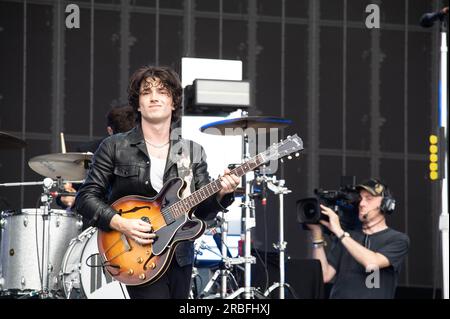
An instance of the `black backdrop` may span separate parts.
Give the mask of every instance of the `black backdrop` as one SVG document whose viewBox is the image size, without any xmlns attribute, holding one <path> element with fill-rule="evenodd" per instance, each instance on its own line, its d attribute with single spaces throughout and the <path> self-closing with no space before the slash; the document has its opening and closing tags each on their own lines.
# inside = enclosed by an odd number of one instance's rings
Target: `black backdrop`
<svg viewBox="0 0 450 319">
<path fill-rule="evenodd" d="M 104 135 L 104 115 L 110 107 L 126 101 L 126 85 L 130 73 L 143 64 L 169 65 L 179 70 L 182 56 L 243 60 L 244 78 L 251 81 L 254 105 L 250 114 L 287 117 L 295 122 L 283 134 L 299 133 L 306 145 L 301 158 L 284 163 L 278 176 L 286 179 L 286 184 L 293 192 L 285 198 L 286 237 L 288 252 L 293 258 L 304 258 L 307 254 L 305 235 L 295 221 L 295 203 L 297 199 L 310 196 L 314 188 L 337 189 L 341 175 L 356 175 L 359 180 L 371 176 L 381 177 L 391 187 L 398 202 L 396 214 L 388 221 L 395 228 L 408 233 L 411 239 L 411 249 L 399 283 L 408 286 L 431 286 L 440 282 L 437 188 L 428 179 L 428 137 L 437 123 L 438 35 L 436 28 L 424 30 L 418 26 L 419 16 L 441 7 L 441 1 L 406 0 L 372 1 L 354 0 L 157 0 L 35 1 L 1 0 L 0 8 L 0 130 L 24 137 L 29 144 L 24 151 L 0 150 L 0 182 L 33 181 L 42 179 L 26 165 L 28 159 L 37 155 L 60 152 L 59 132 L 65 133 L 68 152 L 79 144 Z M 39 187 L 0 189 L 13 207 L 33 207 L 40 192 Z M 278 201 L 270 194 L 266 211 L 269 251 L 277 239 Z M 366 5 L 377 3 L 381 10 L 381 29 L 368 29 L 364 26 Z M 69 2 L 80 6 L 81 22 L 79 29 L 66 29 L 64 8 Z M 256 245 L 264 248 L 264 213 L 260 208 L 257 212 Z"/>
</svg>

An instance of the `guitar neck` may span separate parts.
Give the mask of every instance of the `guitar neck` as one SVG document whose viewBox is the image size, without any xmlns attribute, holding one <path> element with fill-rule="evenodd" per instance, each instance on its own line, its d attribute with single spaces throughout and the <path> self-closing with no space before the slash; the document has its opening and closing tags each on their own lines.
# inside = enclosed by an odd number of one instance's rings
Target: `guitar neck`
<svg viewBox="0 0 450 319">
<path fill-rule="evenodd" d="M 215 194 L 219 192 L 222 188 L 220 179 L 217 179 L 197 190 L 185 198 L 172 205 L 169 209 L 172 215 L 175 219 L 180 217 L 205 200 Z M 263 154 L 261 153 L 237 167 L 230 171 L 230 173 L 240 177 L 253 170 L 265 162 Z"/>
</svg>

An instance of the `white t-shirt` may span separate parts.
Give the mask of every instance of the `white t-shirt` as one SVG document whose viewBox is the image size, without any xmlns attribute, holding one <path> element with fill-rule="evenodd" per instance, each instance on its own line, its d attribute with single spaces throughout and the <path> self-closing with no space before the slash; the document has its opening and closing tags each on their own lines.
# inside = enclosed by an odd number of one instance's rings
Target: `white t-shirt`
<svg viewBox="0 0 450 319">
<path fill-rule="evenodd" d="M 163 179 L 166 162 L 166 159 L 161 159 L 151 156 L 150 157 L 151 162 L 150 175 L 150 180 L 153 188 L 158 192 L 160 191 L 163 185 Z"/>
</svg>

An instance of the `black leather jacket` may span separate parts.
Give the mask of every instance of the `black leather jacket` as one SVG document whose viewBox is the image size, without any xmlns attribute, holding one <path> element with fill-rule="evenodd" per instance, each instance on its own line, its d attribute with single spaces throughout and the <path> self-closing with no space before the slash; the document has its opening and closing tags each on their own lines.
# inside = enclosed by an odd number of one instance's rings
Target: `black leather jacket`
<svg viewBox="0 0 450 319">
<path fill-rule="evenodd" d="M 109 225 L 112 218 L 116 213 L 109 205 L 121 197 L 129 195 L 138 195 L 152 197 L 158 193 L 152 187 L 150 180 L 150 168 L 151 162 L 148 155 L 140 124 L 129 132 L 112 135 L 103 141 L 94 155 L 93 161 L 84 184 L 80 188 L 75 201 L 75 210 L 90 222 L 90 226 L 94 226 L 106 231 L 111 230 Z M 202 146 L 192 141 L 179 138 L 171 141 L 169 152 L 181 153 L 183 148 L 190 147 L 190 157 L 192 165 L 193 177 L 191 185 L 191 192 L 205 185 L 211 181 L 207 169 L 206 156 Z M 225 210 L 234 200 L 234 194 L 226 194 L 220 204 L 214 195 L 200 204 L 195 211 L 195 217 L 205 220 L 213 219 L 219 211 Z M 183 242 L 177 246 L 175 255 L 179 265 L 184 266 L 193 263 L 194 253 L 192 242 Z M 177 166 L 172 157 L 168 156 L 163 179 L 164 183 L 173 178 L 178 176 Z"/>
</svg>

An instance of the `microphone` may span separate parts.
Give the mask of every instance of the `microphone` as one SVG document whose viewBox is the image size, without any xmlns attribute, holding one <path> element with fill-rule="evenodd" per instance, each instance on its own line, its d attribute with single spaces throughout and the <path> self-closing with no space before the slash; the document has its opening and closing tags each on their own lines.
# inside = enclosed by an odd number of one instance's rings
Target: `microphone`
<svg viewBox="0 0 450 319">
<path fill-rule="evenodd" d="M 431 13 L 426 13 L 421 17 L 420 22 L 419 22 L 422 27 L 427 28 L 432 27 L 435 21 L 438 20 L 442 20 L 448 13 L 449 8 L 447 6 L 439 11 Z"/>
<path fill-rule="evenodd" d="M 362 217 L 365 221 L 366 219 L 367 221 L 369 213 L 378 209 L 380 209 L 379 205 L 378 207 L 377 207 L 366 212 Z"/>
</svg>

